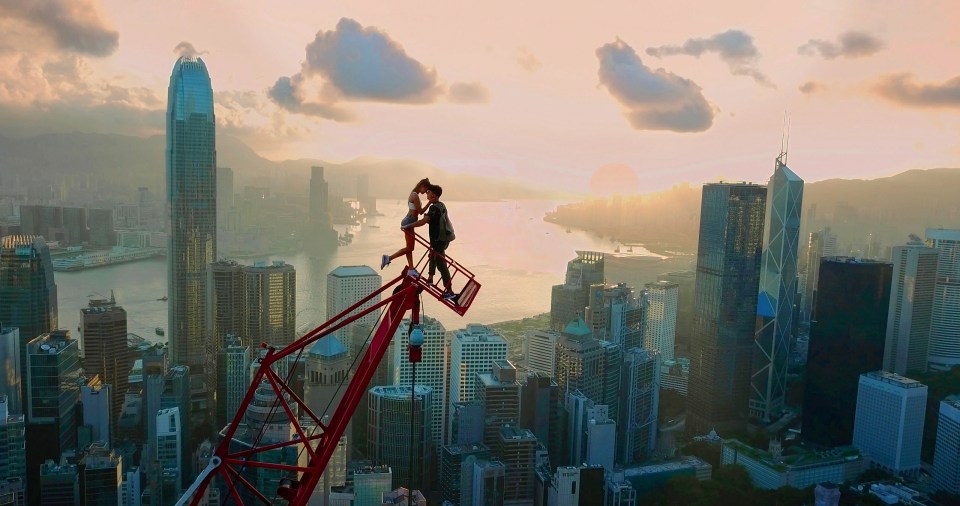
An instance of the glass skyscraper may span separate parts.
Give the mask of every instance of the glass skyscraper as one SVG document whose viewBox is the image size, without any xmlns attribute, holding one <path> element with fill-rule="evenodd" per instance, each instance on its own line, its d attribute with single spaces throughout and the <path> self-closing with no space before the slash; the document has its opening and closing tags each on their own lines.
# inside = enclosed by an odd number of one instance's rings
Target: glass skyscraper
<svg viewBox="0 0 960 506">
<path fill-rule="evenodd" d="M 695 434 L 707 434 L 711 429 L 740 428 L 746 421 L 752 366 L 752 355 L 757 303 L 767 191 L 765 186 L 743 183 L 716 183 L 703 186 L 696 275 L 694 325 L 688 393 L 687 430 Z"/>
<path fill-rule="evenodd" d="M 766 423 L 773 421 L 783 412 L 786 389 L 787 364 L 794 326 L 794 312 L 798 287 L 797 278 L 799 235 L 803 189 L 804 182 L 784 164 L 781 156 L 776 159 L 775 170 L 768 183 L 764 232 L 764 249 L 760 274 L 756 329 L 754 338 L 753 367 L 749 405 L 750 418 Z"/>
<path fill-rule="evenodd" d="M 168 336 L 173 364 L 188 365 L 196 375 L 205 370 L 215 370 L 216 342 L 206 338 L 206 304 L 207 266 L 216 259 L 216 172 L 215 123 L 211 82 L 206 66 L 201 58 L 184 56 L 178 59 L 173 69 L 168 90 L 166 162 L 167 200 L 169 209 L 168 276 L 169 313 L 168 320 Z"/>
</svg>

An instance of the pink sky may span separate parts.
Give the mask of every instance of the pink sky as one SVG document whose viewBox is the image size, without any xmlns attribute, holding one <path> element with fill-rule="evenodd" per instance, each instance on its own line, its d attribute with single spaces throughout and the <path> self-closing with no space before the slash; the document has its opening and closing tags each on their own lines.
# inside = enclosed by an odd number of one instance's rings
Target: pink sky
<svg viewBox="0 0 960 506">
<path fill-rule="evenodd" d="M 790 118 L 790 166 L 806 180 L 875 177 L 909 169 L 960 166 L 960 4 L 951 1 L 669 2 L 553 2 L 335 1 L 321 2 L 201 1 L 159 2 L 39 0 L 28 3 L 0 0 L 0 133 L 7 135 L 80 129 L 147 135 L 162 132 L 167 83 L 178 43 L 188 41 L 208 64 L 217 98 L 218 135 L 237 135 L 268 159 L 319 158 L 336 162 L 367 155 L 421 160 L 450 170 L 514 177 L 564 191 L 585 192 L 595 169 L 608 163 L 623 163 L 637 173 L 642 191 L 685 181 L 697 184 L 719 178 L 765 181 L 779 151 L 785 110 Z M 281 78 L 291 78 L 298 102 L 284 107 L 272 91 Z M 315 56 L 306 67 L 308 45 Z"/>
</svg>

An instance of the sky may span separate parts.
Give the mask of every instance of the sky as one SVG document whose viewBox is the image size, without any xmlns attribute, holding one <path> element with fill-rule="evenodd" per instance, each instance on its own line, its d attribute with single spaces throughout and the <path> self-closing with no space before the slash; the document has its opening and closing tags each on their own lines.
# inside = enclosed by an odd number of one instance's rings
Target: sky
<svg viewBox="0 0 960 506">
<path fill-rule="evenodd" d="M 218 134 L 238 137 L 263 156 L 274 160 L 316 158 L 339 163 L 361 156 L 414 159 L 449 170 L 509 178 L 567 192 L 652 192 L 678 183 L 726 180 L 766 181 L 788 132 L 788 165 L 805 180 L 881 177 L 913 168 L 960 167 L 960 2 L 871 0 L 610 2 L 484 1 L 258 1 L 0 0 L 0 134 L 10 136 L 79 131 L 147 136 L 163 133 L 166 92 L 173 64 L 180 55 L 199 55 L 208 65 L 215 93 Z"/>
</svg>

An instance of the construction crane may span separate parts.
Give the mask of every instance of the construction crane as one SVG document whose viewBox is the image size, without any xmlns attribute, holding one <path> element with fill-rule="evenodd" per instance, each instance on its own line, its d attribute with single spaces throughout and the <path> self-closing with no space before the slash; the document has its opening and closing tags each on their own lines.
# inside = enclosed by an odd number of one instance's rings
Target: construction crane
<svg viewBox="0 0 960 506">
<path fill-rule="evenodd" d="M 391 340 L 406 315 L 411 313 L 409 359 L 414 364 L 420 361 L 423 335 L 419 328 L 421 297 L 424 292 L 461 316 L 467 312 L 481 287 L 473 273 L 447 255 L 441 257 L 451 271 L 451 281 L 463 287 L 454 299 L 445 298 L 441 289 L 422 278 L 420 274 L 427 265 L 433 252 L 428 242 L 415 233 L 414 238 L 424 249 L 424 253 L 413 268 L 405 267 L 400 275 L 291 344 L 279 350 L 261 345 L 266 351 L 233 420 L 226 428 L 220 443 L 207 465 L 180 499 L 176 505 L 198 505 L 204 499 L 207 489 L 216 477 L 225 485 L 221 490 L 238 505 L 245 504 L 241 495 L 255 498 L 257 504 L 274 504 L 262 491 L 257 489 L 244 475 L 248 468 L 279 470 L 297 477 L 282 479 L 276 494 L 292 506 L 307 504 L 344 432 Z M 318 414 L 300 398 L 288 384 L 292 378 L 292 372 L 283 377 L 274 365 L 292 358 L 297 360 L 317 341 L 375 311 L 382 311 L 380 323 L 374 330 L 369 346 L 357 365 L 354 375 L 332 415 Z M 289 421 L 295 434 L 290 440 L 260 445 L 260 436 L 238 450 L 234 437 L 258 391 L 262 394 L 266 387 L 276 396 L 266 422 L 276 417 Z M 257 456 L 282 448 L 292 448 L 298 452 L 306 452 L 306 465 L 270 462 Z M 385 292 L 391 295 L 365 309 L 360 309 Z"/>
</svg>

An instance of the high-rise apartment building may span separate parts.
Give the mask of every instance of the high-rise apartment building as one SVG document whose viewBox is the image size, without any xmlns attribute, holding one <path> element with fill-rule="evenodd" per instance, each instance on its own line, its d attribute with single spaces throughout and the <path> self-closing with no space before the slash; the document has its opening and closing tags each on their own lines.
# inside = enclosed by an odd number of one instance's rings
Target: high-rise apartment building
<svg viewBox="0 0 960 506">
<path fill-rule="evenodd" d="M 831 232 L 831 228 L 827 227 L 819 231 L 809 233 L 805 261 L 805 268 L 802 307 L 802 318 L 806 321 L 813 319 L 817 292 L 821 259 L 825 257 L 831 257 L 839 255 L 837 236 Z"/>
<path fill-rule="evenodd" d="M 912 237 L 908 245 L 894 247 L 892 251 L 893 267 L 892 282 L 884 351 L 883 369 L 901 375 L 916 371 L 926 371 L 928 350 L 938 259 L 938 249 L 926 247 L 917 237 Z"/>
<path fill-rule="evenodd" d="M 673 360 L 677 331 L 679 284 L 668 281 L 660 281 L 653 283 L 645 284 L 648 305 L 643 344 L 643 348 L 659 351 L 662 360 Z"/>
<path fill-rule="evenodd" d="M 768 182 L 763 240 L 763 246 L 756 314 L 749 409 L 750 418 L 765 423 L 773 422 L 783 413 L 785 406 L 787 364 L 794 331 L 797 324 L 794 320 L 797 290 L 799 233 L 804 182 L 784 164 L 784 153 L 776 161 L 774 173 Z"/>
<path fill-rule="evenodd" d="M 677 303 L 677 321 L 675 345 L 676 351 L 682 356 L 688 356 L 693 333 L 693 321 L 696 281 L 696 271 L 678 271 L 658 275 L 658 280 L 678 284 Z"/>
<path fill-rule="evenodd" d="M 255 345 L 264 342 L 279 347 L 287 346 L 296 339 L 296 272 L 293 266 L 279 260 L 274 261 L 269 265 L 265 262 L 257 262 L 251 266 L 240 265 L 236 262 L 221 260 L 210 265 L 208 274 L 209 298 L 209 320 L 212 326 L 210 331 L 219 348 L 228 334 L 232 334 L 240 338 L 243 343 Z"/>
<path fill-rule="evenodd" d="M 687 430 L 694 434 L 705 434 L 714 429 L 738 428 L 745 424 L 749 396 L 753 346 L 767 191 L 764 186 L 742 183 L 716 183 L 703 186 L 697 263 L 694 337 L 691 346 L 691 363 L 687 401 Z"/>
<path fill-rule="evenodd" d="M 80 370 L 78 345 L 67 330 L 58 330 L 51 333 L 43 334 L 30 341 L 27 346 L 28 367 L 26 381 L 28 391 L 26 416 L 27 420 L 26 435 L 28 476 L 28 492 L 33 503 L 36 499 L 40 465 L 47 459 L 58 461 L 65 450 L 77 448 L 77 404 L 79 400 L 79 378 Z"/>
<path fill-rule="evenodd" d="M 936 490 L 954 494 L 960 494 L 960 400 L 946 400 L 940 402 L 936 432 L 936 439 L 933 464 L 933 484 Z"/>
<path fill-rule="evenodd" d="M 915 476 L 919 472 L 921 463 L 920 456 L 928 386 L 908 378 L 885 371 L 876 371 L 860 375 L 854 427 L 853 445 L 864 453 L 869 455 L 873 465 L 878 466 L 894 474 Z"/>
<path fill-rule="evenodd" d="M 21 367 L 21 362 L 19 329 L 14 327 L 3 327 L 0 321 L 0 396 L 6 396 L 6 403 L 9 413 L 23 413 L 22 392 L 23 373 Z"/>
<path fill-rule="evenodd" d="M 58 324 L 57 289 L 49 250 L 43 238 L 38 236 L 14 235 L 0 238 L 0 320 L 4 328 L 19 328 L 20 375 L 27 374 L 27 344 L 35 338 L 56 328 Z M 26 383 L 21 379 L 21 390 L 20 399 L 25 405 L 27 397 Z"/>
<path fill-rule="evenodd" d="M 604 283 L 604 254 L 600 252 L 577 251 L 577 257 L 568 262 L 564 284 L 553 286 L 551 293 L 551 328 L 559 330 L 563 328 L 572 321 L 585 317 L 584 312 L 589 303 L 589 290 L 591 285 Z"/>
<path fill-rule="evenodd" d="M 120 454 L 113 450 L 106 444 L 95 444 L 87 448 L 78 466 L 79 474 L 79 492 L 82 504 L 89 505 L 119 506 L 120 502 L 123 460 Z"/>
<path fill-rule="evenodd" d="M 475 399 L 483 403 L 485 416 L 484 442 L 487 446 L 495 447 L 501 427 L 505 425 L 516 425 L 520 417 L 520 384 L 518 379 L 516 366 L 507 360 L 497 360 L 492 363 L 491 373 L 475 373 Z"/>
<path fill-rule="evenodd" d="M 331 319 L 377 290 L 382 286 L 382 278 L 370 266 L 340 266 L 331 271 L 327 276 L 327 292 L 326 296 L 327 320 Z M 352 358 L 360 351 L 353 348 L 351 330 L 355 324 L 360 324 L 372 328 L 376 326 L 378 317 L 376 311 L 371 313 L 338 330 L 335 334 L 348 349 Z M 345 316 L 356 314 L 375 305 L 381 301 L 380 296 L 377 295 L 351 313 Z"/>
<path fill-rule="evenodd" d="M 928 356 L 929 368 L 936 370 L 945 370 L 960 364 L 960 229 L 951 230 L 939 229 L 927 229 L 926 233 L 927 245 L 938 250 L 938 262 L 931 319 Z"/>
<path fill-rule="evenodd" d="M 22 414 L 11 411 L 8 399 L 5 395 L 0 395 L 0 483 L 5 483 L 10 480 L 19 479 L 24 486 L 27 482 L 26 465 L 25 429 L 24 417 Z"/>
<path fill-rule="evenodd" d="M 189 366 L 195 376 L 216 369 L 216 342 L 207 336 L 207 266 L 217 259 L 216 229 L 217 219 L 215 122 L 211 81 L 204 60 L 194 56 L 181 56 L 175 64 L 170 77 L 166 118 L 166 173 L 169 228 L 167 256 L 168 262 L 168 338 L 173 364 Z"/>
<path fill-rule="evenodd" d="M 81 309 L 82 316 L 83 368 L 87 376 L 99 375 L 103 382 L 110 385 L 112 390 L 111 409 L 111 423 L 115 426 L 121 413 L 128 385 L 128 377 L 131 364 L 130 353 L 127 344 L 127 314 L 123 307 L 116 305 L 112 297 L 111 300 L 91 300 L 87 308 Z"/>
<path fill-rule="evenodd" d="M 368 451 L 375 464 L 389 466 L 393 472 L 394 485 L 411 484 L 419 490 L 429 483 L 431 464 L 435 453 L 432 447 L 431 424 L 425 421 L 431 419 L 431 412 L 433 401 L 431 388 L 416 385 L 411 393 L 410 385 L 372 387 L 368 392 Z"/>
<path fill-rule="evenodd" d="M 811 323 L 802 412 L 802 439 L 807 442 L 827 447 L 850 445 L 852 439 L 859 375 L 882 369 L 892 271 L 892 265 L 888 263 L 843 257 L 822 258 L 819 269 L 820 276 L 815 313 L 817 319 Z"/>
<path fill-rule="evenodd" d="M 531 372 L 536 372 L 551 377 L 555 377 L 556 346 L 560 336 L 559 331 L 549 330 L 534 330 L 527 332 L 523 341 L 523 352 L 525 360 L 526 369 Z"/>
<path fill-rule="evenodd" d="M 433 450 L 439 455 L 440 450 L 446 441 L 447 421 L 446 415 L 448 407 L 445 402 L 449 379 L 447 364 L 448 356 L 446 330 L 438 320 L 423 315 L 419 321 L 424 334 L 424 343 L 421 347 L 421 361 L 416 364 L 416 385 L 428 387 L 431 392 L 431 432 Z M 398 328 L 393 339 L 394 343 L 392 360 L 395 373 L 394 384 L 410 386 L 413 376 L 413 368 L 409 358 L 409 336 L 410 320 L 405 318 Z"/>
<path fill-rule="evenodd" d="M 646 293 L 636 294 L 632 288 L 623 283 L 615 285 L 594 284 L 589 287 L 589 294 L 588 305 L 585 309 L 585 319 L 588 326 L 592 329 L 594 337 L 627 348 L 643 346 L 644 328 L 646 320 L 647 302 Z"/>
</svg>

